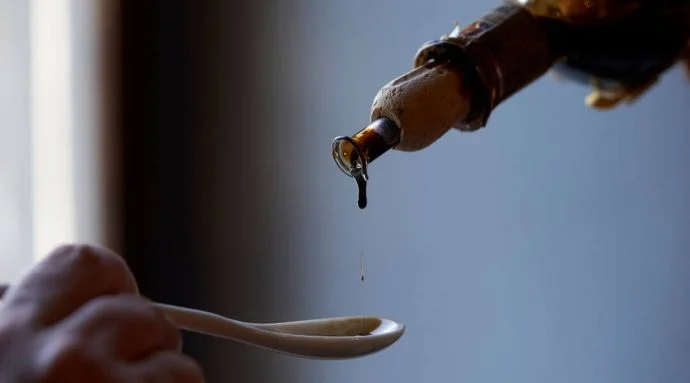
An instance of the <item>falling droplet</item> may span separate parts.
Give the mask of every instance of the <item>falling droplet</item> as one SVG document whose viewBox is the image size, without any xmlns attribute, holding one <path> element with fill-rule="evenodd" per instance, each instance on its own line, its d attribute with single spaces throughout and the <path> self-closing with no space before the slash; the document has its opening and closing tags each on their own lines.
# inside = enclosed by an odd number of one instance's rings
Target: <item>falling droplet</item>
<svg viewBox="0 0 690 383">
<path fill-rule="evenodd" d="M 363 281 L 364 281 L 365 276 L 364 265 L 363 250 L 361 251 L 360 266 L 360 280 Z"/>
</svg>

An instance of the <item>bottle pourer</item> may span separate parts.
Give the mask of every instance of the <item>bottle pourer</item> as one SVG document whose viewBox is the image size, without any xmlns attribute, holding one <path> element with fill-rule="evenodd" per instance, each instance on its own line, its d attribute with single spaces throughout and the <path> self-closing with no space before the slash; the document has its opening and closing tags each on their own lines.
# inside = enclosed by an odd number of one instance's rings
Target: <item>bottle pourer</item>
<svg viewBox="0 0 690 383">
<path fill-rule="evenodd" d="M 403 151 L 414 151 L 422 149 L 430 145 L 453 127 L 463 130 L 475 130 L 476 121 L 470 121 L 470 90 L 468 78 L 460 71 L 454 56 L 446 53 L 452 50 L 443 49 L 452 44 L 452 36 L 443 40 L 427 44 L 417 53 L 416 68 L 385 85 L 375 97 L 372 107 L 370 124 L 352 136 L 342 136 L 335 138 L 332 144 L 332 154 L 337 165 L 347 175 L 354 178 L 359 190 L 358 206 L 363 209 L 367 206 L 366 187 L 368 179 L 368 165 L 383 154 L 391 149 Z"/>
</svg>

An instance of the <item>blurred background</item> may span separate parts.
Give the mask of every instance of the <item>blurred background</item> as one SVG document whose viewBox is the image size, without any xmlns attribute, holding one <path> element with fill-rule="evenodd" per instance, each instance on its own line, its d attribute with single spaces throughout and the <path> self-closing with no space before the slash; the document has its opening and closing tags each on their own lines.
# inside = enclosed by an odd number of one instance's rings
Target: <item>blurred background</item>
<svg viewBox="0 0 690 383">
<path fill-rule="evenodd" d="M 641 382 L 687 382 L 690 378 L 690 179 L 689 84 L 678 67 L 636 104 L 604 113 L 584 108 L 585 88 L 545 77 L 498 108 L 485 129 L 472 134 L 452 132 L 426 150 L 415 153 L 388 153 L 370 167 L 369 208 L 357 209 L 355 183 L 336 168 L 329 151 L 332 137 L 353 133 L 368 123 L 370 105 L 380 86 L 409 69 L 418 46 L 451 30 L 454 21 L 466 25 L 496 5 L 496 1 L 317 0 L 184 1 L 0 0 L 0 280 L 11 281 L 59 242 L 86 241 L 112 247 L 127 256 L 145 295 L 163 302 L 202 308 L 247 321 L 278 321 L 368 313 L 402 321 L 409 329 L 397 344 L 378 354 L 357 360 L 330 362 L 296 359 L 216 339 L 188 334 L 184 347 L 205 366 L 209 382 Z M 360 254 L 364 257 L 366 279 L 360 281 Z"/>
</svg>

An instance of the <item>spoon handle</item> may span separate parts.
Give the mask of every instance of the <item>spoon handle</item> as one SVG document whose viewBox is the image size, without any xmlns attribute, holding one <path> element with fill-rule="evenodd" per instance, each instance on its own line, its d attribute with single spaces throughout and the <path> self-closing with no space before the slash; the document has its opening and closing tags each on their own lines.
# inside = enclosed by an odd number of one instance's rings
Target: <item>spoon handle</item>
<svg viewBox="0 0 690 383">
<path fill-rule="evenodd" d="M 165 314 L 178 328 L 206 335 L 238 341 L 244 343 L 261 346 L 265 343 L 266 333 L 248 324 L 213 313 L 191 308 L 182 307 L 159 303 L 153 304 Z"/>
<path fill-rule="evenodd" d="M 245 343 L 261 343 L 261 331 L 252 327 L 248 324 L 205 311 L 159 303 L 154 303 L 155 306 L 162 311 L 167 318 L 175 324 L 178 328 L 207 335 L 238 341 Z M 0 284 L 0 302 L 9 287 L 7 284 Z"/>
</svg>

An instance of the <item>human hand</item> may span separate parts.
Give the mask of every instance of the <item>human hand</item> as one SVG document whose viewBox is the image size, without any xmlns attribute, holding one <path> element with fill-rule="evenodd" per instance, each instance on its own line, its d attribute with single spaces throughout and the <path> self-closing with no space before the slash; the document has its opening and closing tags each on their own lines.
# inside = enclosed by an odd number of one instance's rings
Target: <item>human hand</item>
<svg viewBox="0 0 690 383">
<path fill-rule="evenodd" d="M 181 332 L 155 308 L 151 302 L 139 297 L 135 280 L 123 259 L 107 249 L 85 246 L 66 246 L 59 248 L 30 270 L 24 278 L 6 292 L 0 311 L 0 382 L 84 382 L 93 383 L 146 382 L 195 383 L 204 381 L 201 369 L 196 362 L 181 353 Z"/>
</svg>

